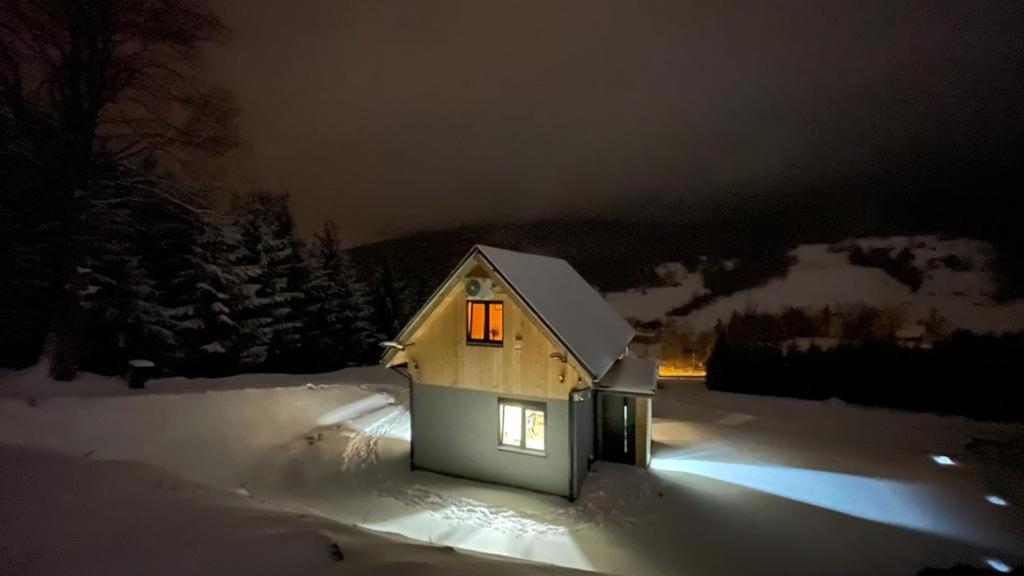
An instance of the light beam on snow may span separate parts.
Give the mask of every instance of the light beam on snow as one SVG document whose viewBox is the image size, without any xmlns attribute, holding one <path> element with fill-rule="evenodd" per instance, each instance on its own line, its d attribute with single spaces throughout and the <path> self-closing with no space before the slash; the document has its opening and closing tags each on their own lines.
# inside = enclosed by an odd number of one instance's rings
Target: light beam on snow
<svg viewBox="0 0 1024 576">
<path fill-rule="evenodd" d="M 681 472 L 721 481 L 871 521 L 954 538 L 965 542 L 989 545 L 1000 538 L 975 521 L 956 503 L 952 502 L 935 488 L 922 484 L 890 479 L 855 475 L 836 472 L 790 467 L 766 463 L 735 461 L 735 453 L 729 455 L 731 461 L 697 459 L 670 453 L 652 459 L 651 468 L 656 472 Z"/>
<path fill-rule="evenodd" d="M 419 510 L 406 515 L 379 520 L 372 519 L 357 524 L 371 530 L 394 533 L 440 546 L 450 546 L 454 548 L 550 564 L 582 570 L 593 570 L 594 567 L 576 542 L 568 528 L 521 517 L 510 511 L 501 511 L 501 519 L 494 521 L 478 516 L 482 509 L 471 505 L 460 505 L 462 498 L 428 510 Z M 519 530 L 510 529 L 509 522 L 522 524 Z M 464 504 L 471 502 L 465 499 Z"/>
<path fill-rule="evenodd" d="M 1001 497 L 996 495 L 988 495 L 984 498 L 990 503 L 997 506 L 1004 507 L 1008 505 L 1007 501 Z"/>
<path fill-rule="evenodd" d="M 350 420 L 368 412 L 372 411 L 387 405 L 393 403 L 394 399 L 385 394 L 374 394 L 374 395 L 337 407 L 319 417 L 315 423 L 319 426 L 328 426 L 338 424 Z"/>
<path fill-rule="evenodd" d="M 1012 571 L 1011 567 L 1004 562 L 998 559 L 994 558 L 988 558 L 984 560 L 988 566 L 997 571 L 1001 573 L 1008 573 Z"/>
<path fill-rule="evenodd" d="M 411 421 L 408 412 L 405 407 L 398 405 L 386 405 L 385 407 L 364 413 L 346 422 L 347 426 L 359 432 L 373 437 L 394 439 L 409 442 L 411 438 Z"/>
</svg>

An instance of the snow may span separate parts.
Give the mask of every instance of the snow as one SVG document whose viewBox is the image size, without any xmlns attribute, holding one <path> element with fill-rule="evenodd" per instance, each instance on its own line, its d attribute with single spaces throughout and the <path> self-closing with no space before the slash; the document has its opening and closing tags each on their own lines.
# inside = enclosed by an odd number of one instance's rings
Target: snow
<svg viewBox="0 0 1024 576">
<path fill-rule="evenodd" d="M 647 321 L 663 319 L 669 311 L 706 292 L 701 274 L 689 272 L 680 264 L 670 266 L 662 264 L 658 270 L 659 276 L 665 278 L 664 271 L 672 270 L 673 285 L 647 288 L 638 288 L 622 292 L 609 293 L 605 295 L 607 301 L 624 317 L 641 321 Z"/>
<path fill-rule="evenodd" d="M 797 259 L 784 278 L 775 279 L 760 287 L 741 291 L 716 300 L 681 319 L 693 330 L 699 332 L 711 329 L 718 320 L 727 321 L 733 312 L 749 310 L 777 313 L 788 307 L 819 309 L 827 305 L 839 307 L 862 305 L 900 310 L 905 324 L 914 324 L 927 317 L 933 307 L 948 321 L 950 328 L 963 328 L 982 333 L 1024 330 L 1024 299 L 1000 305 L 992 300 L 995 284 L 990 263 L 994 248 L 990 244 L 970 239 L 944 239 L 934 236 L 867 238 L 850 241 L 866 249 L 884 247 L 897 251 L 909 245 L 914 256 L 914 265 L 925 273 L 923 285 L 915 292 L 880 269 L 850 265 L 846 252 L 835 252 L 826 244 L 801 245 L 790 253 Z M 665 319 L 670 310 L 703 292 L 703 283 L 699 273 L 685 273 L 679 286 L 639 289 L 607 294 L 606 299 L 625 317 L 641 320 Z M 935 260 L 953 254 L 971 265 L 969 270 L 950 269 Z"/>
<path fill-rule="evenodd" d="M 56 396 L 102 396 L 122 394 L 128 391 L 127 384 L 123 379 L 81 372 L 74 382 L 64 382 L 53 380 L 48 376 L 49 368 L 48 362 L 40 362 L 32 367 L 0 374 L 0 397 L 23 398 L 30 398 Z"/>
<path fill-rule="evenodd" d="M 226 350 L 223 345 L 219 342 L 214 342 L 204 345 L 200 346 L 200 349 L 207 353 L 214 354 L 225 354 Z"/>
<path fill-rule="evenodd" d="M 1024 501 L 1024 487 L 1019 483 L 1024 426 L 853 407 L 840 402 L 815 402 L 708 392 L 696 383 L 667 384 L 655 397 L 653 459 L 649 470 L 598 462 L 577 501 L 408 469 L 409 417 L 405 380 L 391 372 L 372 366 L 313 376 L 258 374 L 218 379 L 162 379 L 140 393 L 87 397 L 41 396 L 36 405 L 8 395 L 7 380 L 15 380 L 19 393 L 53 392 L 42 374 L 8 373 L 0 387 L 0 444 L 32 447 L 24 459 L 9 448 L 0 449 L 0 467 L 32 471 L 38 458 L 46 479 L 37 489 L 20 474 L 0 479 L 0 528 L 22 523 L 5 501 L 44 501 L 42 527 L 67 515 L 76 521 L 50 534 L 32 533 L 55 556 L 86 554 L 73 536 L 84 522 L 119 527 L 119 510 L 137 510 L 133 520 L 159 532 L 165 555 L 196 545 L 198 557 L 215 554 L 211 546 L 242 562 L 243 572 L 263 573 L 264 552 L 248 540 L 256 530 L 264 534 L 264 548 L 273 549 L 282 537 L 279 563 L 295 557 L 287 572 L 327 571 L 325 546 L 335 538 L 348 559 L 366 553 L 368 562 L 406 562 L 411 551 L 374 540 L 351 526 L 395 534 L 429 544 L 615 574 L 913 574 L 925 566 L 948 567 L 960 561 L 982 567 L 990 557 L 1016 567 L 1024 557 L 1024 514 L 1019 506 L 994 506 L 989 495 L 1011 503 Z M 131 523 L 109 536 L 139 543 L 146 530 Z M 109 546 L 86 542 L 103 553 L 89 556 L 90 567 L 109 568 Z M 60 558 L 45 557 L 32 573 L 61 574 Z M 957 466 L 939 466 L 929 457 L 947 454 Z M 23 572 L 3 569 L 8 555 L 0 538 L 0 573 Z M 218 494 L 212 512 L 201 494 Z M 38 455 L 39 449 L 54 450 L 72 457 Z M 93 530 L 85 540 L 105 538 L 103 530 Z M 84 477 L 96 473 L 95 487 Z"/>
<path fill-rule="evenodd" d="M 543 256 L 478 245 L 470 253 L 479 252 L 551 329 L 595 379 L 601 378 L 620 356 L 634 335 L 632 327 L 603 299 L 599 293 L 564 260 Z"/>
<path fill-rule="evenodd" d="M 354 575 L 449 574 L 456 575 L 569 574 L 566 570 L 491 559 L 372 533 L 310 514 L 276 510 L 242 493 L 235 494 L 197 485 L 146 464 L 97 460 L 0 445 L 0 462 L 19 473 L 0 475 L 0 574 L 59 575 L 71 574 L 122 575 L 239 574 L 250 576 L 289 574 L 320 575 L 339 574 Z"/>
</svg>

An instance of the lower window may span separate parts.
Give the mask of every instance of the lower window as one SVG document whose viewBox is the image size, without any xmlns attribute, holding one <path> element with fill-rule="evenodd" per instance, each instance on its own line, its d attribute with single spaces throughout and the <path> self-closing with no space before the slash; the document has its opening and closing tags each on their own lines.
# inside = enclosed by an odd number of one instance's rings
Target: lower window
<svg viewBox="0 0 1024 576">
<path fill-rule="evenodd" d="M 546 406 L 542 403 L 527 402 L 515 400 L 499 399 L 499 446 L 508 447 L 531 451 L 544 452 L 545 446 Z"/>
</svg>

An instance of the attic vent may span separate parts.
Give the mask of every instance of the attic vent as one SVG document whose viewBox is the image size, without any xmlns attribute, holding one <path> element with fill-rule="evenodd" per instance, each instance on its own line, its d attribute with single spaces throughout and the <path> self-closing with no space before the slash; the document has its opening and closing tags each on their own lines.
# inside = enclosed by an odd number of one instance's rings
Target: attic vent
<svg viewBox="0 0 1024 576">
<path fill-rule="evenodd" d="M 492 297 L 494 291 L 493 280 L 486 278 L 480 278 L 472 277 L 465 280 L 465 290 L 468 298 L 473 299 L 488 299 Z"/>
</svg>

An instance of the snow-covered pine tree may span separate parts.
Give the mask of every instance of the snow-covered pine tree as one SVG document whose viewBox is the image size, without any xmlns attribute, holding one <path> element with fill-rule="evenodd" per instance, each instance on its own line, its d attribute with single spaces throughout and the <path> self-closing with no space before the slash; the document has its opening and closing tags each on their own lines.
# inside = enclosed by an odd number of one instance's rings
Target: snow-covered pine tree
<svg viewBox="0 0 1024 576">
<path fill-rule="evenodd" d="M 329 220 L 315 236 L 310 252 L 311 278 L 307 292 L 307 306 L 304 311 L 308 319 L 305 350 L 309 368 L 321 371 L 373 362 L 378 350 L 377 344 L 382 338 L 372 321 L 373 301 L 361 271 L 347 252 L 342 249 L 335 224 Z"/>
<path fill-rule="evenodd" d="M 85 204 L 82 216 L 103 224 L 94 226 L 96 233 L 91 237 L 75 279 L 84 309 L 84 326 L 87 337 L 82 339 L 81 367 L 94 371 L 114 374 L 126 372 L 130 359 L 145 359 L 164 366 L 175 347 L 174 323 L 170 309 L 166 306 L 159 275 L 174 268 L 174 249 L 162 243 L 190 225 L 182 213 L 169 209 L 163 196 L 137 197 L 134 189 L 140 185 L 157 189 L 164 185 L 159 179 L 125 173 L 113 168 L 109 178 L 97 180 L 97 188 Z"/>
<path fill-rule="evenodd" d="M 422 281 L 415 277 L 406 273 L 392 258 L 386 256 L 381 259 L 377 269 L 376 280 L 372 296 L 373 300 L 373 322 L 377 330 L 389 338 L 394 338 L 429 296 Z"/>
<path fill-rule="evenodd" d="M 308 275 L 301 254 L 301 243 L 294 237 L 294 226 L 288 206 L 288 197 L 264 191 L 256 191 L 237 198 L 233 210 L 236 224 L 239 230 L 242 249 L 237 269 L 242 296 L 235 319 L 240 329 L 239 358 L 244 369 L 291 369 L 301 341 L 302 324 L 300 312 L 304 297 L 303 288 Z"/>
<path fill-rule="evenodd" d="M 338 267 L 340 272 L 339 280 L 345 289 L 348 303 L 345 316 L 345 324 L 347 331 L 345 360 L 348 365 L 363 365 L 375 362 L 379 359 L 380 352 L 379 343 L 388 338 L 374 322 L 375 304 L 372 290 L 367 281 L 369 275 L 367 270 L 359 265 L 347 250 L 340 251 Z"/>
<path fill-rule="evenodd" d="M 215 376 L 231 373 L 237 369 L 238 359 L 239 328 L 233 318 L 241 293 L 238 266 L 242 259 L 241 236 L 237 226 L 213 214 L 202 219 L 202 229 L 187 254 L 188 265 L 174 278 L 172 290 L 175 296 L 173 315 L 176 325 L 175 331 L 178 347 L 176 371 L 180 373 Z"/>
<path fill-rule="evenodd" d="M 311 371 L 323 371 L 337 369 L 345 365 L 346 318 L 348 305 L 346 289 L 339 281 L 339 268 L 341 249 L 333 222 L 326 222 L 320 232 L 316 233 L 309 251 L 310 280 L 306 292 L 307 299 L 303 312 L 306 319 L 303 340 L 303 349 L 306 367 Z"/>
</svg>

